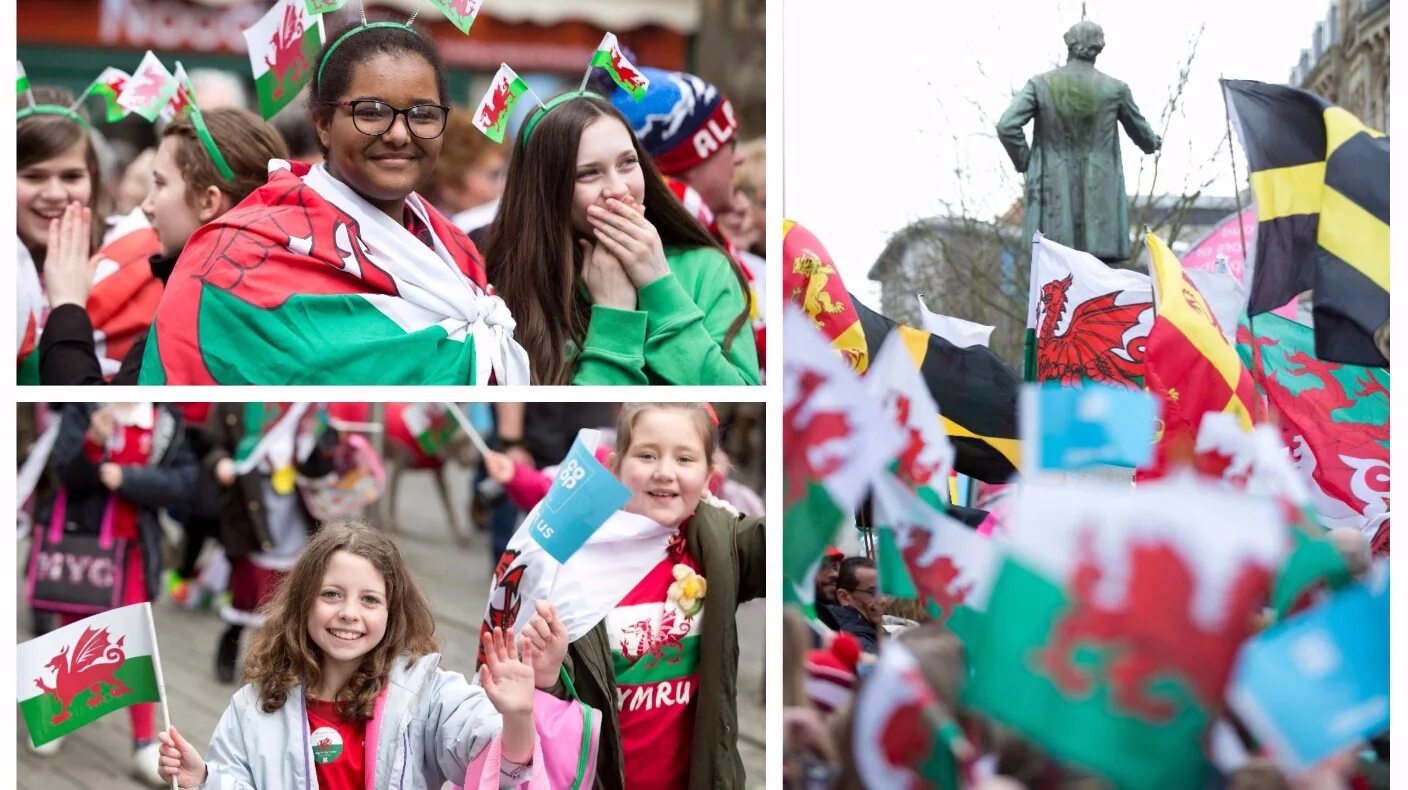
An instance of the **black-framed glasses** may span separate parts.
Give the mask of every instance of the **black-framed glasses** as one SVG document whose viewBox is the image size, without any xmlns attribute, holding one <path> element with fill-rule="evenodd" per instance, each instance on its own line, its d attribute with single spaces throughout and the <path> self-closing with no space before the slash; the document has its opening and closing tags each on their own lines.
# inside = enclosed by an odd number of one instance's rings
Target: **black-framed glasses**
<svg viewBox="0 0 1408 790">
<path fill-rule="evenodd" d="M 325 101 L 324 105 L 350 108 L 355 129 L 366 135 L 379 136 L 388 132 L 394 124 L 396 117 L 404 114 L 407 127 L 411 134 L 422 139 L 435 139 L 443 133 L 449 108 L 435 104 L 418 104 L 404 109 L 394 107 L 382 101 L 371 99 L 360 99 L 351 101 Z"/>
</svg>

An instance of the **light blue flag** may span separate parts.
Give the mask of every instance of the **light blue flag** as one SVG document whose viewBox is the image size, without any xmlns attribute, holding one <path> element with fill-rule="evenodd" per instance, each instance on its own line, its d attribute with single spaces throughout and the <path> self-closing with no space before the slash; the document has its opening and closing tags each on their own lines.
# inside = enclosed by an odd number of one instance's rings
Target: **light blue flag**
<svg viewBox="0 0 1408 790">
<path fill-rule="evenodd" d="M 600 432 L 584 430 L 580 432 L 560 466 L 548 493 L 536 510 L 535 520 L 529 527 L 529 534 L 551 557 L 564 564 L 608 518 L 630 499 L 630 491 L 596 460 L 594 450 Z"/>
<path fill-rule="evenodd" d="M 1138 467 L 1150 459 L 1156 429 L 1157 399 L 1146 392 L 1089 382 L 1077 387 L 1066 386 L 1053 382 L 1024 385 L 1020 405 L 1024 472 L 1072 470 L 1099 465 Z"/>
<path fill-rule="evenodd" d="M 1367 583 L 1348 586 L 1327 600 L 1271 629 L 1244 644 L 1233 672 L 1227 700 L 1255 736 L 1267 747 L 1276 763 L 1289 773 L 1300 773 L 1325 758 L 1386 730 L 1389 722 L 1389 588 L 1387 568 L 1381 564 Z"/>
</svg>

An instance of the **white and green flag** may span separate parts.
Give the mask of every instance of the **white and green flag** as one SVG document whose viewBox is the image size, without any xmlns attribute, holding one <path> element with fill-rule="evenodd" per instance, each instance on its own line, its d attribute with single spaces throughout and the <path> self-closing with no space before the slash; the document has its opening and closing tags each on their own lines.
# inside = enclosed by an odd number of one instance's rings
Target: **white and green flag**
<svg viewBox="0 0 1408 790">
<path fill-rule="evenodd" d="M 907 485 L 890 474 L 882 473 L 875 476 L 872 493 L 877 549 L 877 564 L 882 592 L 900 597 L 920 599 L 937 619 L 946 620 L 961 606 L 974 611 L 984 611 L 997 556 L 993 542 L 915 496 Z"/>
<path fill-rule="evenodd" d="M 31 91 L 31 85 L 22 62 L 17 61 L 17 96 L 25 94 Z M 33 103 L 32 95 L 29 102 Z"/>
<path fill-rule="evenodd" d="M 616 84 L 636 101 L 642 100 L 649 87 L 649 79 L 630 62 L 622 52 L 616 36 L 608 31 L 603 38 L 589 65 L 605 69 Z"/>
<path fill-rule="evenodd" d="M 832 539 L 843 519 L 860 505 L 872 477 L 902 449 L 903 438 L 898 427 L 873 405 L 871 396 L 809 318 L 795 307 L 786 307 L 783 326 L 788 348 L 783 372 L 784 512 L 783 567 L 786 580 L 800 585 Z"/>
<path fill-rule="evenodd" d="M 267 120 L 293 101 L 302 87 L 310 81 L 323 41 L 322 16 L 310 13 L 305 0 L 280 0 L 252 26 L 243 32 L 246 41 L 262 117 Z"/>
<path fill-rule="evenodd" d="M 104 99 L 105 117 L 108 123 L 114 123 L 126 116 L 127 111 L 117 103 L 117 99 L 132 76 L 121 70 L 113 67 L 106 67 L 81 95 L 82 101 L 91 96 L 100 96 Z"/>
<path fill-rule="evenodd" d="M 886 640 L 877 661 L 867 674 L 858 692 L 854 708 L 851 747 L 856 769 L 864 785 L 869 788 L 934 788 L 938 790 L 959 790 L 958 768 L 947 735 L 951 722 L 941 712 L 936 695 L 925 679 L 915 656 L 898 640 Z"/>
<path fill-rule="evenodd" d="M 1199 787 L 1207 777 L 1206 734 L 1222 709 L 1226 684 L 1240 645 L 1251 633 L 1291 540 L 1274 502 L 1182 478 L 1132 489 L 1128 485 L 1089 482 L 1025 483 L 1017 495 L 1005 557 L 999 561 L 987 601 L 986 623 L 979 638 L 965 642 L 972 677 L 964 701 L 1029 739 L 1057 760 L 1092 771 L 1121 788 Z"/>
<path fill-rule="evenodd" d="M 150 49 L 146 54 L 131 79 L 127 81 L 117 99 L 118 107 L 141 116 L 151 122 L 156 121 L 178 90 L 179 84 L 175 76 L 170 73 Z"/>
<path fill-rule="evenodd" d="M 431 0 L 432 4 L 463 34 L 468 35 L 482 4 L 483 0 Z"/>
<path fill-rule="evenodd" d="M 1154 320 L 1153 289 L 1149 275 L 1108 266 L 1090 254 L 1063 246 L 1037 235 L 1033 242 L 1026 343 L 1025 378 L 1030 381 L 1056 380 L 1071 386 L 1089 380 L 1135 389 L 1143 388 L 1145 345 Z"/>
<path fill-rule="evenodd" d="M 512 109 L 517 102 L 529 89 L 526 83 L 508 64 L 501 64 L 488 89 L 472 116 L 473 125 L 492 140 L 499 143 L 503 142 L 507 125 Z"/>
<path fill-rule="evenodd" d="M 32 740 L 38 746 L 73 732 L 111 712 L 136 703 L 161 701 L 160 668 L 149 603 L 141 603 L 101 613 L 18 645 L 16 657 L 18 676 L 18 703 Z"/>
<path fill-rule="evenodd" d="M 864 379 L 866 387 L 882 414 L 888 416 L 894 427 L 902 436 L 902 445 L 890 468 L 894 475 L 915 490 L 918 496 L 933 507 L 944 511 L 950 503 L 949 477 L 954 465 L 956 453 L 942 424 L 939 409 L 912 356 L 905 337 L 893 331 L 884 340 L 878 353 L 873 357 Z"/>
</svg>

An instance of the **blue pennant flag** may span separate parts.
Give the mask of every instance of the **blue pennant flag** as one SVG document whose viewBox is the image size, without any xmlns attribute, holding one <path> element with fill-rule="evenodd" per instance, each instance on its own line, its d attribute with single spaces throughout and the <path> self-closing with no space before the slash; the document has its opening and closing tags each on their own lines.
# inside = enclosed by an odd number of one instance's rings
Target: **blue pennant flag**
<svg viewBox="0 0 1408 790">
<path fill-rule="evenodd" d="M 1389 721 L 1389 588 L 1387 567 L 1379 566 L 1368 583 L 1348 586 L 1323 602 L 1248 641 L 1240 651 L 1227 699 L 1249 729 L 1269 750 L 1274 760 L 1287 772 L 1300 773 L 1325 758 L 1387 730 Z"/>
<path fill-rule="evenodd" d="M 529 525 L 529 534 L 549 555 L 564 564 L 609 517 L 630 499 L 630 491 L 596 460 L 594 452 L 600 432 L 583 430 L 579 434 L 560 466 L 549 491 L 537 509 L 534 522 Z"/>
<path fill-rule="evenodd" d="M 1157 399 L 1146 392 L 1090 382 L 1077 387 L 1063 386 L 1058 382 L 1024 385 L 1020 403 L 1024 472 L 1072 470 L 1101 465 L 1136 467 L 1143 465 L 1150 458 L 1156 427 Z"/>
</svg>

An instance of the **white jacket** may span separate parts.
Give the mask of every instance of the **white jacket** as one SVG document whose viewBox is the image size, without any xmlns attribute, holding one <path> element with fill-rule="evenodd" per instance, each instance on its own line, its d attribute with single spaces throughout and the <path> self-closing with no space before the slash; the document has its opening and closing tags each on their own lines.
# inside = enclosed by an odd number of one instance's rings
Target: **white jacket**
<svg viewBox="0 0 1408 790">
<path fill-rule="evenodd" d="M 406 669 L 407 659 L 394 662 L 387 687 L 366 730 L 367 761 L 375 766 L 370 787 L 380 790 L 439 790 L 445 781 L 463 783 L 468 764 L 501 732 L 503 721 L 482 688 L 471 684 L 459 673 L 439 669 L 440 654 L 422 656 Z M 270 714 L 261 711 L 257 687 L 248 684 L 234 694 L 213 735 L 207 755 L 208 775 L 200 790 L 315 790 L 318 786 L 313 760 L 303 686 L 291 689 L 284 705 Z M 512 786 L 504 776 L 500 784 Z"/>
</svg>

